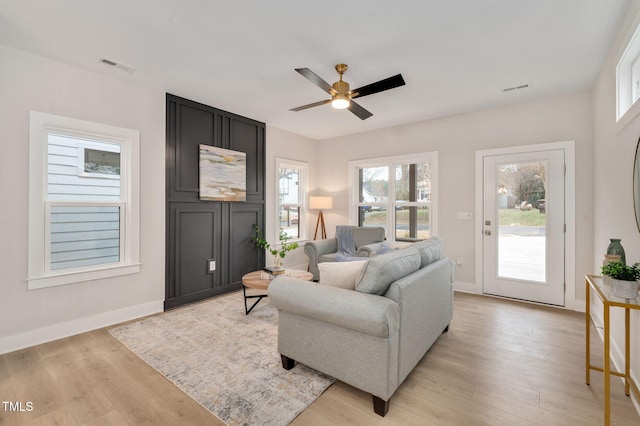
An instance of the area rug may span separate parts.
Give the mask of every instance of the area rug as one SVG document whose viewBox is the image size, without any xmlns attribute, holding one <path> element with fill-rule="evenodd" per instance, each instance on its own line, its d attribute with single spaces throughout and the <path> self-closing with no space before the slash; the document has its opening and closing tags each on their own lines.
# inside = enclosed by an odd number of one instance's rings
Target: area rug
<svg viewBox="0 0 640 426">
<path fill-rule="evenodd" d="M 232 294 L 171 311 L 136 322 L 109 330 L 110 334 L 199 403 L 228 425 L 287 425 L 336 380 L 301 364 L 288 371 L 283 369 L 277 347 L 277 310 L 264 298 L 249 315 L 245 315 L 242 292 Z"/>
</svg>

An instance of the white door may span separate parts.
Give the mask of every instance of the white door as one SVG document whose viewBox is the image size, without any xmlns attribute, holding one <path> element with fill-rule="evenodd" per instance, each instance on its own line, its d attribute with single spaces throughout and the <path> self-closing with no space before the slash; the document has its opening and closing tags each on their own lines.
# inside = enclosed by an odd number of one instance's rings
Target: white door
<svg viewBox="0 0 640 426">
<path fill-rule="evenodd" d="M 564 176 L 564 149 L 498 155 L 483 156 L 483 293 L 555 305 L 564 306 L 565 296 L 564 269 L 565 265 Z"/>
</svg>

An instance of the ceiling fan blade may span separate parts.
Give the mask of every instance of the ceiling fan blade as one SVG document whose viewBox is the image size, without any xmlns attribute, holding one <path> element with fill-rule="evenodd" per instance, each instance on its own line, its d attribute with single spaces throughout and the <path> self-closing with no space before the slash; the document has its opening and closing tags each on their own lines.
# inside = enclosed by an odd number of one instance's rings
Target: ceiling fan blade
<svg viewBox="0 0 640 426">
<path fill-rule="evenodd" d="M 348 109 L 362 120 L 364 120 L 372 116 L 373 114 L 355 102 L 355 101 L 351 100 Z"/>
<path fill-rule="evenodd" d="M 352 91 L 354 94 L 352 98 L 367 96 L 373 94 L 391 89 L 405 85 L 405 82 L 401 74 L 396 75 L 379 81 L 359 88 Z"/>
<path fill-rule="evenodd" d="M 327 104 L 331 102 L 331 98 L 326 100 L 320 101 L 309 104 L 302 106 L 290 109 L 290 111 L 299 111 L 322 105 Z"/>
<path fill-rule="evenodd" d="M 296 71 L 304 77 L 319 87 L 326 92 L 331 94 L 332 86 L 308 68 L 299 68 L 294 70 Z"/>
</svg>

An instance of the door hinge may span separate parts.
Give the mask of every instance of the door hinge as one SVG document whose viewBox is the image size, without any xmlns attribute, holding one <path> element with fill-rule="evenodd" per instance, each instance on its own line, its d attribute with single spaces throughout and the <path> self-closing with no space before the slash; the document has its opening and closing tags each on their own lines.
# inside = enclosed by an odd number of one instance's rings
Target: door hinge
<svg viewBox="0 0 640 426">
<path fill-rule="evenodd" d="M 563 166 L 563 174 L 566 175 L 567 168 L 565 163 Z"/>
<path fill-rule="evenodd" d="M 566 228 L 567 230 L 566 222 L 564 225 L 564 233 L 566 233 Z"/>
</svg>

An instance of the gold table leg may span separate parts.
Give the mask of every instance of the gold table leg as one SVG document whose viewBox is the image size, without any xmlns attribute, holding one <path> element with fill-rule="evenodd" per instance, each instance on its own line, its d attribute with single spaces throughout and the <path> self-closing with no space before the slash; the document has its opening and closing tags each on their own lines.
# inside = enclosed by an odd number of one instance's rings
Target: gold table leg
<svg viewBox="0 0 640 426">
<path fill-rule="evenodd" d="M 604 378 L 604 423 L 606 426 L 610 425 L 610 352 L 610 308 L 608 304 L 604 302 L 604 364 L 603 368 Z"/>
<path fill-rule="evenodd" d="M 630 396 L 630 387 L 629 383 L 630 373 L 630 310 L 627 308 L 625 308 L 625 392 L 626 396 Z"/>
<path fill-rule="evenodd" d="M 586 384 L 590 386 L 590 369 L 591 371 L 590 362 L 590 327 L 591 323 L 590 308 L 590 285 L 588 281 L 586 281 L 586 304 L 585 308 L 586 326 L 586 333 L 585 337 L 586 345 Z"/>
</svg>

